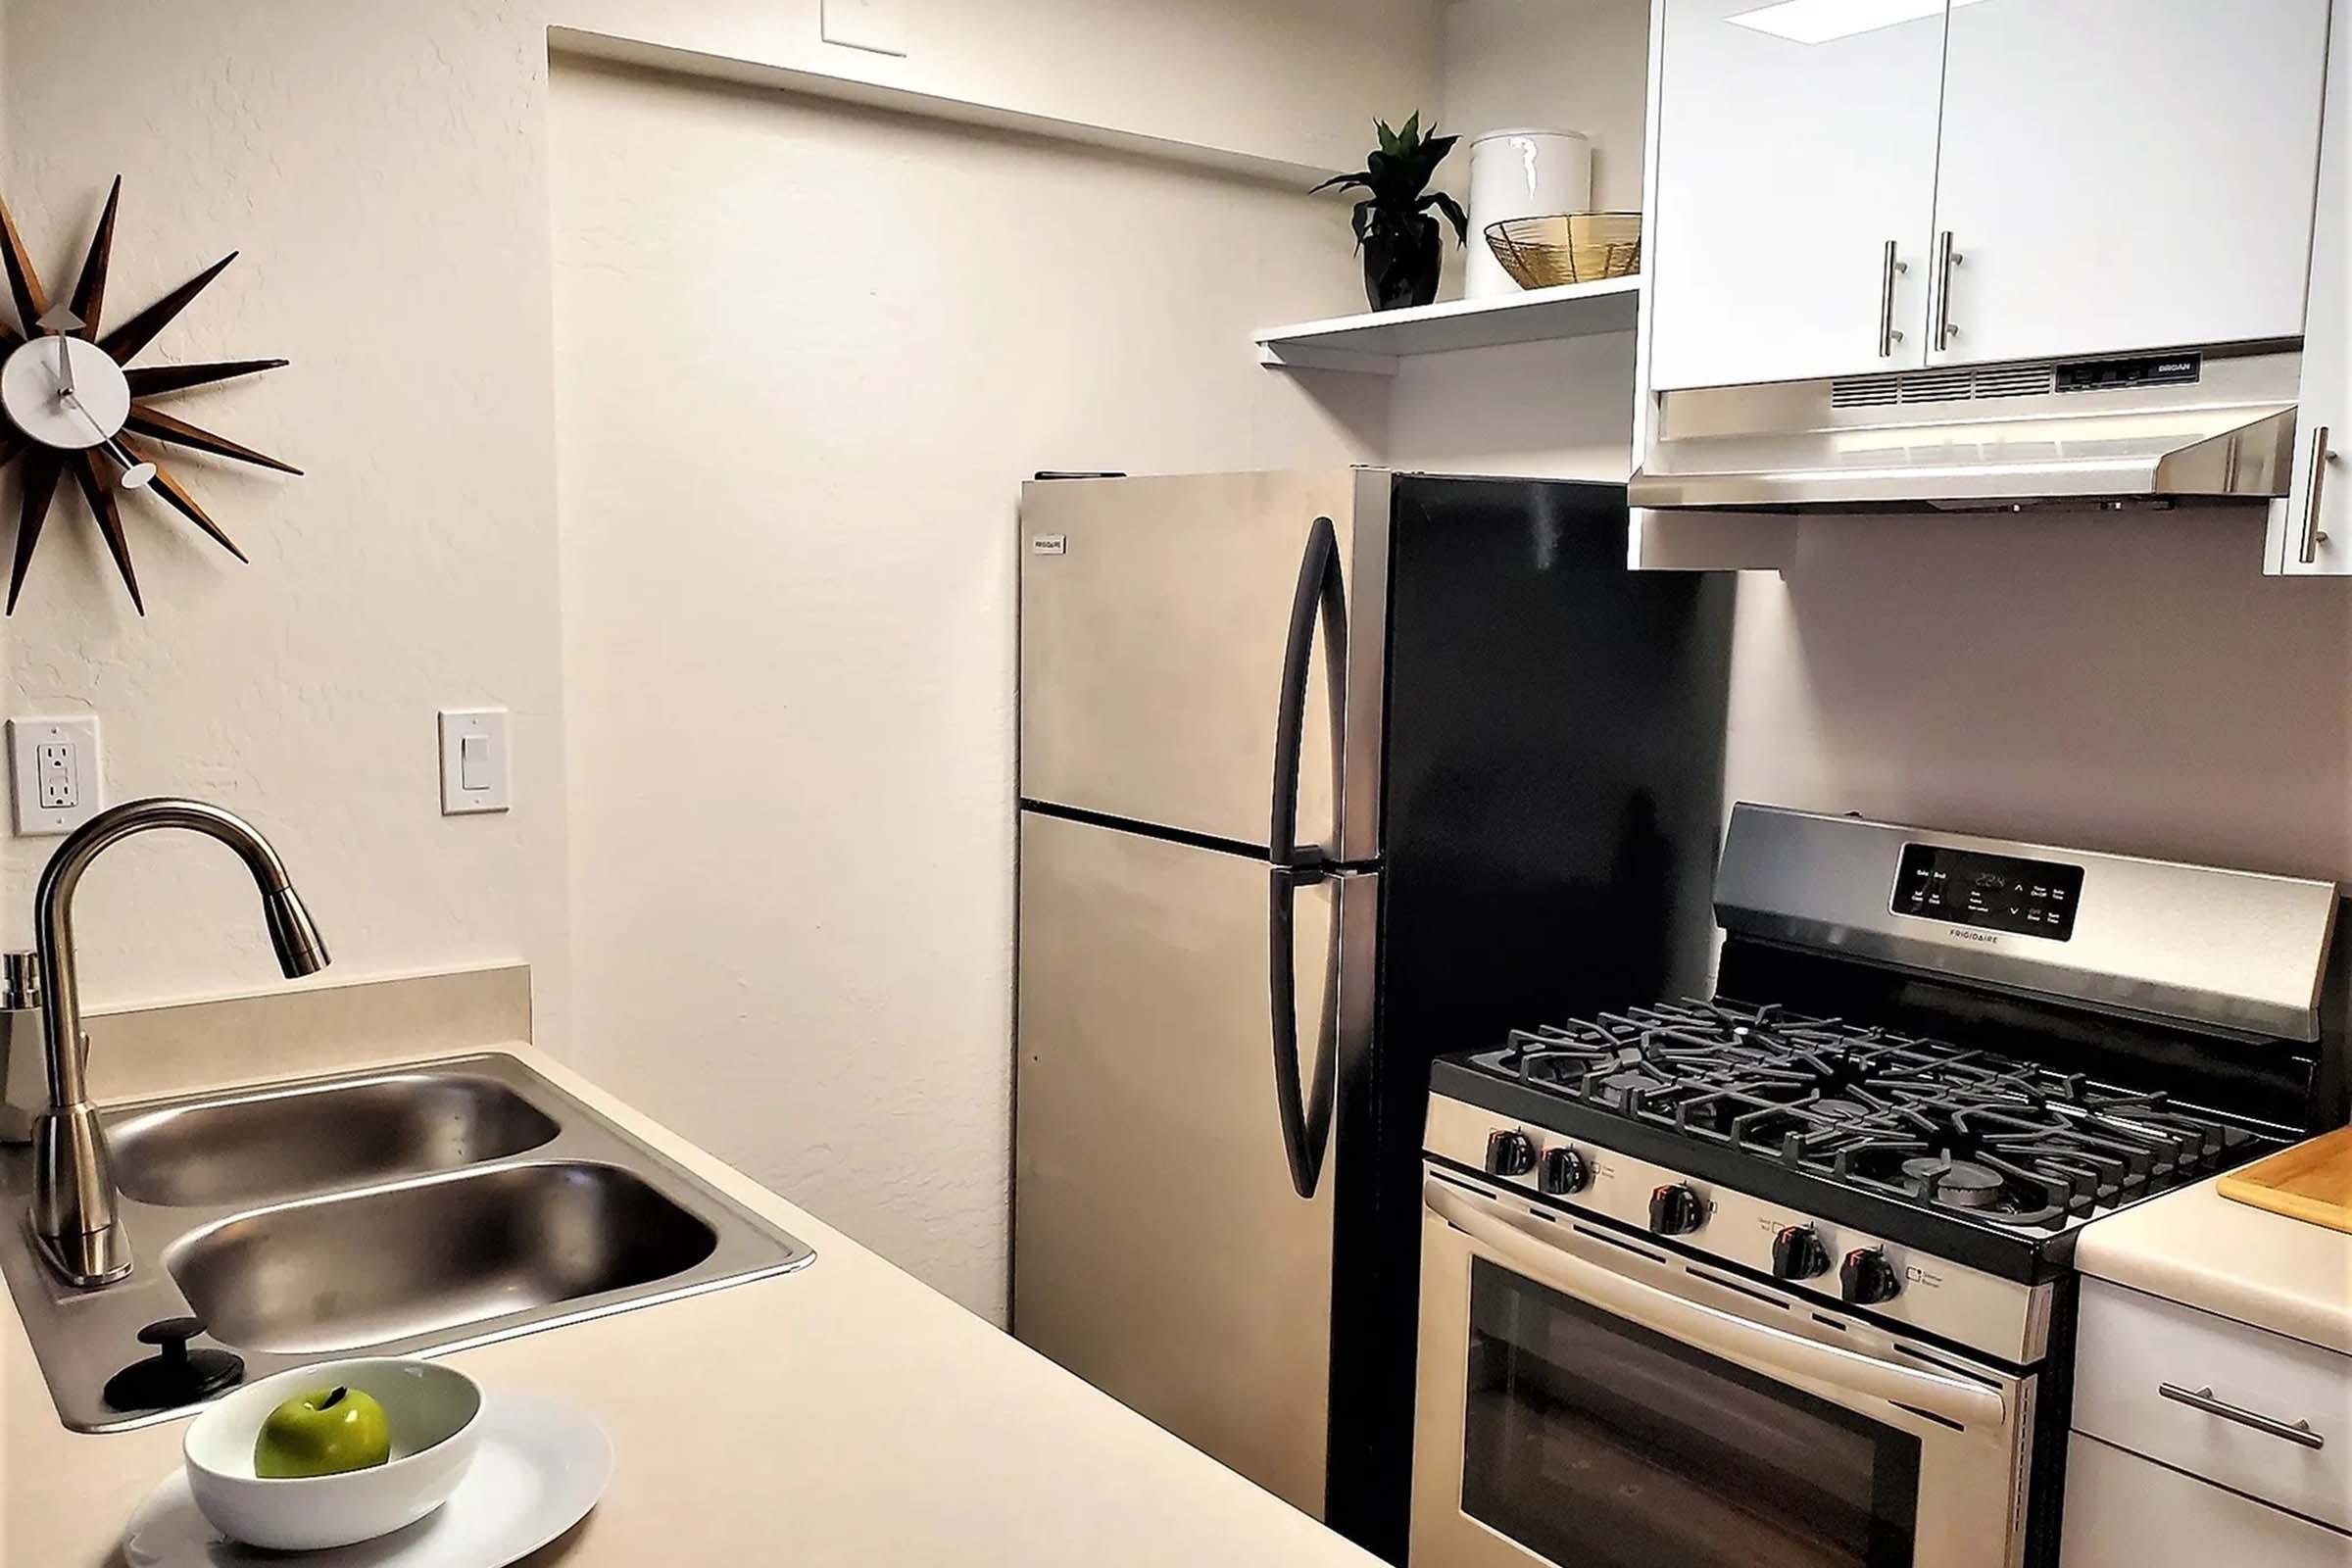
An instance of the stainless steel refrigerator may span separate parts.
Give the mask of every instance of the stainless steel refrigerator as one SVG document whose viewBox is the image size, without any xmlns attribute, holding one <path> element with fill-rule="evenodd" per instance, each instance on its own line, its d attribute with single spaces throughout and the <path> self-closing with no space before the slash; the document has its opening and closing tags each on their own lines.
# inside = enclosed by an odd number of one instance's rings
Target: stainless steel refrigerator
<svg viewBox="0 0 2352 1568">
<path fill-rule="evenodd" d="M 1727 579 L 1627 571 L 1624 486 L 1345 471 L 1042 480 L 1024 488 L 1020 521 L 1020 795 L 1013 1329 L 1021 1339 L 1188 1441 L 1379 1552 L 1401 1559 L 1409 1485 L 1418 1152 L 1430 1059 L 1440 1052 L 1493 1045 L 1503 1028 L 1701 987 L 1709 946 L 1708 883 L 1719 825 L 1730 607 Z"/>
</svg>

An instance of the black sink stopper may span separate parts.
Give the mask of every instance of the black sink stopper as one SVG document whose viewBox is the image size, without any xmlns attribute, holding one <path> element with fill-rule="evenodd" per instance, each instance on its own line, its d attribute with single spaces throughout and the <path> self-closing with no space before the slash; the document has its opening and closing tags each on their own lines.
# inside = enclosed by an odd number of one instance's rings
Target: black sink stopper
<svg viewBox="0 0 2352 1568">
<path fill-rule="evenodd" d="M 103 1391 L 106 1403 L 115 1410 L 131 1411 L 173 1408 L 199 1402 L 242 1381 L 245 1365 L 238 1355 L 220 1348 L 189 1349 L 187 1342 L 207 1331 L 204 1322 L 191 1315 L 150 1322 L 137 1333 L 139 1343 L 160 1348 L 157 1354 L 122 1368 L 108 1381 Z"/>
</svg>

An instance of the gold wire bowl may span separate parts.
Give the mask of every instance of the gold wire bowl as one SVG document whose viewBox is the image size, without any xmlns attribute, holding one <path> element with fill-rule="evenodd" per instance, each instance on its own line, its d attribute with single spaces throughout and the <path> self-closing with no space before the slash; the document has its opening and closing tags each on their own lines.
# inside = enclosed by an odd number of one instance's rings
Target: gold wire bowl
<svg viewBox="0 0 2352 1568">
<path fill-rule="evenodd" d="M 1641 269 L 1642 215 L 1638 213 L 1587 213 L 1507 220 L 1488 226 L 1484 237 L 1503 270 L 1524 288 L 1533 289 L 1629 276 Z"/>
</svg>

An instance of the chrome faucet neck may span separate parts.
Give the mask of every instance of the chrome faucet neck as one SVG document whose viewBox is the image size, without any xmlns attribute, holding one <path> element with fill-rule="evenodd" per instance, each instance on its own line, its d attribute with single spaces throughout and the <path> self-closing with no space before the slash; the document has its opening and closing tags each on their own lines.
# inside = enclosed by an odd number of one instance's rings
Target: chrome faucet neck
<svg viewBox="0 0 2352 1568">
<path fill-rule="evenodd" d="M 263 898 L 266 921 L 283 972 L 290 978 L 317 972 L 330 959 L 275 851 L 258 830 L 231 812 L 191 799 L 156 798 L 126 803 L 98 813 L 65 840 L 44 869 L 36 888 L 34 919 L 43 1005 L 42 1036 L 48 1106 L 35 1118 L 32 1228 L 51 1266 L 71 1284 L 86 1287 L 109 1283 L 131 1271 L 107 1147 L 87 1091 L 73 919 L 74 895 L 83 872 L 107 848 L 144 831 L 169 828 L 198 832 L 227 845 L 247 866 Z"/>
</svg>

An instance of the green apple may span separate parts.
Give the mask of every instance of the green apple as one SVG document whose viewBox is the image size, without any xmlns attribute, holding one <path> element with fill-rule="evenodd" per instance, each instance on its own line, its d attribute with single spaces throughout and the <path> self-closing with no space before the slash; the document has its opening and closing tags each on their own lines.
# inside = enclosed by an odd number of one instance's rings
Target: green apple
<svg viewBox="0 0 2352 1568">
<path fill-rule="evenodd" d="M 388 1460 L 390 1449 L 388 1423 L 379 1402 L 363 1391 L 340 1386 L 300 1395 L 277 1405 L 262 1423 L 254 1448 L 255 1475 L 264 1479 L 310 1478 L 379 1466 Z"/>
</svg>

